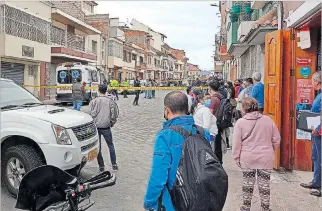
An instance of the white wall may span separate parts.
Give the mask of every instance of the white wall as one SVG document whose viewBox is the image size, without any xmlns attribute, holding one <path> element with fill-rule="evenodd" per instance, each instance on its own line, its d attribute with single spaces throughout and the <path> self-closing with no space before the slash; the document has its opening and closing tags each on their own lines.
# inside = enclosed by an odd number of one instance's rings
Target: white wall
<svg viewBox="0 0 322 211">
<path fill-rule="evenodd" d="M 151 34 L 154 40 L 154 44 L 153 47 L 158 50 L 161 51 L 161 46 L 165 43 L 162 40 L 162 35 L 156 32 L 149 30 L 149 27 L 144 24 L 141 23 L 134 19 L 133 19 L 131 23 L 132 23 L 132 27 L 133 29 L 147 32 Z"/>
<path fill-rule="evenodd" d="M 5 4 L 7 4 L 9 6 L 13 7 L 22 11 L 28 13 L 32 15 L 43 19 L 50 22 L 51 20 L 51 7 L 46 4 L 39 1 L 6 1 Z"/>
<path fill-rule="evenodd" d="M 40 43 L 25 39 L 5 34 L 4 37 L 4 51 L 3 55 L 6 57 L 12 57 L 30 60 L 37 61 L 51 62 L 51 46 L 46 44 Z M 28 46 L 34 48 L 34 57 L 28 57 L 22 56 L 22 45 Z"/>
</svg>

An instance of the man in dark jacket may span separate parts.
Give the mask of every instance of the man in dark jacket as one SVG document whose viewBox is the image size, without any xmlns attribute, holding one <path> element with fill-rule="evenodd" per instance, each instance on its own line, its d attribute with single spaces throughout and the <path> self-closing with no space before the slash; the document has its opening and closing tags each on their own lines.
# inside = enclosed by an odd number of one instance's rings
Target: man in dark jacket
<svg viewBox="0 0 322 211">
<path fill-rule="evenodd" d="M 140 90 L 135 90 L 135 98 L 133 104 L 134 106 L 138 106 L 138 102 L 139 98 Z M 140 79 L 141 78 L 137 77 L 136 78 L 134 81 L 134 87 L 140 87 Z"/>
</svg>

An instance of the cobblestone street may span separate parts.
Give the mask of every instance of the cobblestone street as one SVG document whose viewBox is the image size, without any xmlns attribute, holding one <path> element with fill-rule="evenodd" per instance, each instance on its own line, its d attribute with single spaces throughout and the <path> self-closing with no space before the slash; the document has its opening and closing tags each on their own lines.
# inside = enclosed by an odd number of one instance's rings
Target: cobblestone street
<svg viewBox="0 0 322 211">
<path fill-rule="evenodd" d="M 163 119 L 163 98 L 167 92 L 156 91 L 156 99 L 146 100 L 141 94 L 139 102 L 140 106 L 132 106 L 134 96 L 124 99 L 122 95 L 119 100 L 120 116 L 117 123 L 112 131 L 117 155 L 117 160 L 120 169 L 117 173 L 117 182 L 115 186 L 107 188 L 94 192 L 91 200 L 97 203 L 89 210 L 106 211 L 138 211 L 142 210 L 143 199 L 146 188 L 150 167 L 153 148 L 154 138 L 157 132 L 161 127 Z M 303 190 L 299 186 L 301 179 L 296 173 L 273 173 L 272 178 L 272 211 L 316 211 L 321 210 L 316 199 L 310 196 L 308 191 Z M 229 194 L 224 211 L 238 211 L 242 200 L 241 189 L 241 172 L 232 161 L 231 150 L 224 157 L 225 168 L 229 176 Z M 14 210 L 15 200 L 7 195 L 6 191 L 2 188 L 1 198 L 2 202 L 2 210 L 9 211 Z M 84 170 L 83 176 L 93 175 L 98 170 L 96 161 L 87 165 Z M 255 191 L 255 197 L 253 197 L 253 211 L 258 211 L 260 206 L 258 191 Z M 103 153 L 106 164 L 109 164 L 109 158 L 106 144 L 103 141 Z"/>
</svg>

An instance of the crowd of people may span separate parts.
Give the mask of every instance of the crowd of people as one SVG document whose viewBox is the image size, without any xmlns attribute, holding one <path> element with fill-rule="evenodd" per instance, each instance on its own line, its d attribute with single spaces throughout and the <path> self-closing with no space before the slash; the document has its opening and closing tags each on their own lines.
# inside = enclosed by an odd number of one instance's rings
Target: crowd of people
<svg viewBox="0 0 322 211">
<path fill-rule="evenodd" d="M 177 192 L 173 190 L 178 188 L 173 181 L 178 180 L 182 180 L 184 185 L 185 176 L 178 178 L 178 172 L 181 167 L 179 162 L 182 148 L 186 138 L 171 129 L 174 126 L 178 126 L 183 128 L 188 131 L 193 131 L 191 128 L 196 125 L 206 130 L 209 134 L 205 134 L 206 139 L 210 142 L 210 148 L 214 152 L 214 156 L 220 165 L 216 168 L 222 167 L 224 154 L 232 147 L 232 154 L 237 166 L 242 169 L 243 185 L 242 183 L 243 200 L 240 211 L 249 211 L 251 207 L 251 201 L 253 193 L 255 181 L 257 177 L 262 210 L 270 210 L 270 172 L 273 168 L 275 156 L 274 153 L 279 146 L 280 142 L 280 135 L 274 122 L 270 117 L 263 115 L 264 105 L 264 86 L 261 82 L 261 73 L 255 72 L 252 78 L 248 78 L 243 81 L 237 79 L 234 83 L 230 82 L 225 83 L 219 80 L 214 80 L 209 82 L 208 90 L 202 90 L 197 87 L 187 87 L 187 94 L 177 91 L 169 93 L 164 100 L 164 116 L 166 121 L 163 126 L 163 130 L 158 133 L 155 144 L 152 168 L 144 203 L 145 210 L 157 210 L 164 206 L 166 211 L 178 210 L 178 203 L 175 199 Z M 232 142 L 231 144 L 229 137 L 232 126 L 234 128 Z M 225 193 L 222 195 L 217 195 L 215 201 L 222 197 L 226 197 Z M 199 205 L 205 208 L 207 205 Z M 208 204 L 213 203 L 210 199 Z M 222 210 L 220 209 L 208 209 L 211 210 Z"/>
<path fill-rule="evenodd" d="M 149 211 L 156 210 L 160 211 L 191 210 L 197 211 L 206 210 L 222 210 L 226 199 L 228 188 L 228 179 L 223 167 L 225 153 L 231 148 L 233 157 L 237 166 L 242 169 L 242 188 L 243 198 L 240 211 L 250 211 L 255 182 L 257 179 L 262 211 L 270 211 L 270 178 L 275 159 L 275 150 L 279 147 L 281 138 L 277 127 L 271 118 L 263 114 L 264 108 L 264 86 L 261 82 L 261 74 L 257 71 L 250 78 L 225 83 L 216 79 L 209 82 L 208 89 L 204 91 L 198 87 L 188 87 L 186 94 L 179 91 L 173 91 L 167 94 L 164 100 L 164 119 L 163 128 L 157 135 L 154 147 L 152 167 L 144 201 L 144 209 Z M 101 136 L 103 136 L 109 149 L 113 170 L 118 170 L 111 129 L 117 121 L 118 111 L 116 100 L 107 95 L 107 86 L 103 84 L 98 86 L 99 96 L 90 102 L 90 113 L 98 128 L 100 148 L 97 161 L 102 172 L 105 166 L 101 152 Z M 315 166 L 313 182 L 306 184 L 301 184 L 302 187 L 313 189 L 312 195 L 321 195 L 321 172 L 321 157 L 317 158 L 321 152 L 321 127 L 312 129 L 315 160 L 314 165 L 320 165 L 320 169 Z M 79 111 L 79 96 L 85 92 L 79 85 L 79 80 L 73 87 L 73 95 L 75 99 L 74 108 Z M 313 104 L 314 112 L 321 112 L 321 92 Z M 321 75 L 313 77 L 314 89 L 321 90 Z M 138 105 L 140 91 L 136 89 L 133 105 Z M 146 92 L 146 98 L 151 99 L 156 95 L 150 90 Z M 134 81 L 133 87 L 140 87 L 140 81 L 138 76 Z M 199 146 L 194 146 L 198 143 L 203 143 L 202 150 L 198 152 Z M 229 139 L 231 127 L 233 130 L 233 137 Z M 147 86 L 153 86 L 154 81 L 150 80 Z M 319 142 L 320 149 L 316 148 Z"/>
</svg>

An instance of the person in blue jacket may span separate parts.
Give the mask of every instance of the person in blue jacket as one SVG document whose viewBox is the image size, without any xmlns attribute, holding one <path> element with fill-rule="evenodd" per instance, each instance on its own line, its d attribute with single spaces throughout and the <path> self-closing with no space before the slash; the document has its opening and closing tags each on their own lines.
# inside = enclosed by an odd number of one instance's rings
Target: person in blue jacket
<svg viewBox="0 0 322 211">
<path fill-rule="evenodd" d="M 188 111 L 188 99 L 186 95 L 179 91 L 173 91 L 166 95 L 164 101 L 164 117 L 167 121 L 163 123 L 163 128 L 157 135 L 155 142 L 151 172 L 144 201 L 144 210 L 158 210 L 158 199 L 163 191 L 162 204 L 167 211 L 175 211 L 168 191 L 165 184 L 167 184 L 171 191 L 176 178 L 176 173 L 181 155 L 182 147 L 184 140 L 183 136 L 169 129 L 170 126 L 181 126 L 189 132 L 194 124 L 194 120 L 192 115 L 186 115 Z M 211 140 L 209 132 L 205 130 L 205 137 L 210 142 Z M 196 129 L 193 129 L 192 133 L 196 133 Z"/>
<path fill-rule="evenodd" d="M 311 190 L 310 194 L 316 196 L 321 197 L 321 160 L 322 153 L 321 152 L 321 124 L 316 127 L 316 128 L 312 127 L 312 157 L 314 169 L 313 172 L 313 179 L 310 183 L 304 184 L 306 183 L 299 184 L 303 187 L 305 188 L 312 189 Z M 321 108 L 322 98 L 321 87 L 322 89 L 321 82 L 321 72 L 315 72 L 312 77 L 313 88 L 318 91 L 319 91 L 319 93 L 314 100 L 312 105 L 311 112 L 317 113 L 321 114 Z"/>
<path fill-rule="evenodd" d="M 261 81 L 261 73 L 257 72 L 254 72 L 252 76 L 254 83 L 251 92 L 250 97 L 256 99 L 259 105 L 259 110 L 262 114 L 264 110 L 264 86 L 262 82 Z"/>
</svg>

